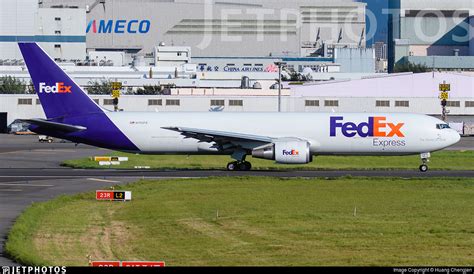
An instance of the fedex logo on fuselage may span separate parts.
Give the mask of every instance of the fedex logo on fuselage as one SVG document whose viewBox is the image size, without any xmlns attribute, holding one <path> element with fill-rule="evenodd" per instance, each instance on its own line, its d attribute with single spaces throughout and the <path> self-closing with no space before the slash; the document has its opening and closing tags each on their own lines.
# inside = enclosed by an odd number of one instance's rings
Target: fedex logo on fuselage
<svg viewBox="0 0 474 274">
<path fill-rule="evenodd" d="M 358 136 L 363 138 L 372 137 L 406 137 L 401 130 L 405 123 L 401 123 L 395 124 L 386 122 L 387 118 L 382 116 L 383 117 L 369 117 L 367 122 L 363 122 L 358 124 L 351 122 L 343 122 L 344 117 L 339 116 L 337 117 L 330 117 L 330 137 L 336 137 L 338 129 L 340 130 L 343 136 L 348 137 L 353 137 Z"/>
<path fill-rule="evenodd" d="M 71 88 L 73 87 L 69 86 L 65 86 L 63 82 L 56 83 L 54 86 L 49 86 L 45 84 L 47 83 L 41 82 L 40 81 L 39 88 L 39 93 L 72 93 Z"/>
</svg>

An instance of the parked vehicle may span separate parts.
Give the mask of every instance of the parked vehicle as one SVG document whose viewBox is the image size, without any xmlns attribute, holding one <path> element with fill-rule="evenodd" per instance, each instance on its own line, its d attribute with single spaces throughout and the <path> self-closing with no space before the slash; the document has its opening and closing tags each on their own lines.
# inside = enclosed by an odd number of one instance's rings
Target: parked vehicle
<svg viewBox="0 0 474 274">
<path fill-rule="evenodd" d="M 43 143 L 47 142 L 48 143 L 52 143 L 54 140 L 55 139 L 49 136 L 44 135 L 40 135 L 38 136 L 39 142 Z"/>
</svg>

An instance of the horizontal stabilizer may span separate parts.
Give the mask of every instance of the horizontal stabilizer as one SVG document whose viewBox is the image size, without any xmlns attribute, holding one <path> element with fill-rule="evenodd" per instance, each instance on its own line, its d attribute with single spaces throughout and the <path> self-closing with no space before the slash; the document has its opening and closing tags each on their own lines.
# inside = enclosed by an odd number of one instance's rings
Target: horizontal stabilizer
<svg viewBox="0 0 474 274">
<path fill-rule="evenodd" d="M 20 120 L 22 121 L 43 128 L 57 131 L 68 132 L 66 133 L 82 131 L 87 129 L 88 128 L 82 126 L 72 125 L 54 122 L 49 121 L 42 119 L 23 119 L 25 120 Z"/>
</svg>

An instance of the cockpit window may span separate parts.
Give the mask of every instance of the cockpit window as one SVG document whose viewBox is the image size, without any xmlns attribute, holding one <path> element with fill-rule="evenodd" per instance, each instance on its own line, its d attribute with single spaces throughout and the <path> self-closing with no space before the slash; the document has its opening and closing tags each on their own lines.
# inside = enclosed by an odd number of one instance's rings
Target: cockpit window
<svg viewBox="0 0 474 274">
<path fill-rule="evenodd" d="M 437 129 L 448 129 L 451 127 L 447 124 L 437 124 Z"/>
</svg>

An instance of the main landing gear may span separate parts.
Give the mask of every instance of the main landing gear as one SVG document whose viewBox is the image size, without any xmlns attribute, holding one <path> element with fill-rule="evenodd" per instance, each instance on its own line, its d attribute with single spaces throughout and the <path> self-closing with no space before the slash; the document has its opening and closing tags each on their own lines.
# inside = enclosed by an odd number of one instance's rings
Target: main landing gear
<svg viewBox="0 0 474 274">
<path fill-rule="evenodd" d="M 431 156 L 430 153 L 423 153 L 420 155 L 422 162 L 422 163 L 419 168 L 420 171 L 423 172 L 427 172 L 429 169 L 428 164 L 430 156 Z"/>
<path fill-rule="evenodd" d="M 236 161 L 228 163 L 227 166 L 227 170 L 230 171 L 250 171 L 252 167 L 251 163 L 246 161 L 245 160 L 246 156 L 246 152 L 242 150 L 240 150 L 234 152 L 231 157 L 236 160 Z"/>
<path fill-rule="evenodd" d="M 228 171 L 250 171 L 252 167 L 251 163 L 246 161 L 238 162 L 240 161 L 236 161 L 228 163 L 227 168 Z"/>
</svg>

